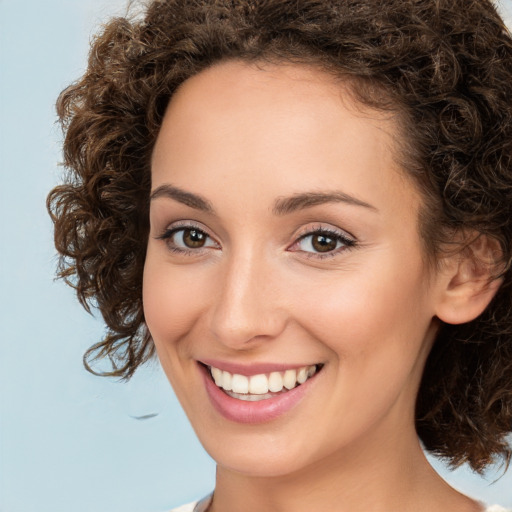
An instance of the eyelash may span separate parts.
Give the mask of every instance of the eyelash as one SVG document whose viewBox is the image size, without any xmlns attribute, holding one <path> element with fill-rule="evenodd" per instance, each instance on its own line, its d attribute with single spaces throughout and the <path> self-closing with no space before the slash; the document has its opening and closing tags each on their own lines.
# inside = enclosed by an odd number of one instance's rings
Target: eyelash
<svg viewBox="0 0 512 512">
<path fill-rule="evenodd" d="M 171 228 L 167 228 L 162 234 L 156 237 L 156 239 L 165 241 L 168 248 L 174 253 L 187 255 L 197 255 L 202 254 L 204 250 L 210 247 L 201 247 L 193 249 L 193 248 L 186 249 L 179 247 L 172 243 L 172 237 L 181 231 L 196 231 L 206 236 L 207 239 L 214 240 L 205 230 L 194 224 L 187 223 L 180 225 L 176 225 Z M 216 241 L 214 243 L 218 245 Z"/>
<path fill-rule="evenodd" d="M 340 231 L 330 228 L 320 226 L 308 230 L 297 239 L 287 250 L 289 251 L 294 247 L 298 245 L 309 237 L 323 235 L 343 245 L 325 253 L 309 251 L 296 251 L 303 253 L 307 258 L 324 259 L 336 256 L 340 253 L 357 247 L 357 241 Z M 160 235 L 156 237 L 156 239 L 165 241 L 169 249 L 174 253 L 189 255 L 199 255 L 212 246 L 186 249 L 179 247 L 172 243 L 172 237 L 181 231 L 194 230 L 204 235 L 218 245 L 218 243 L 203 229 L 193 224 L 183 224 L 168 228 Z"/>
<path fill-rule="evenodd" d="M 301 251 L 305 256 L 306 258 L 323 259 L 334 257 L 340 253 L 357 247 L 357 241 L 343 232 L 339 231 L 335 229 L 319 226 L 308 230 L 303 234 L 292 244 L 291 248 L 297 245 L 302 241 L 310 237 L 321 235 L 325 235 L 329 238 L 333 239 L 336 243 L 341 242 L 342 246 L 331 251 L 323 253 L 319 252 Z"/>
</svg>

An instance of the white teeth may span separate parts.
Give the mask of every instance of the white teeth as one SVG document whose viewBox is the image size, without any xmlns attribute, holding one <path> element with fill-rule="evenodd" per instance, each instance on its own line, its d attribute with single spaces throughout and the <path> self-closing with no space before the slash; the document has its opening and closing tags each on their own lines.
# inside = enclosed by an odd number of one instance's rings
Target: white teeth
<svg viewBox="0 0 512 512">
<path fill-rule="evenodd" d="M 268 383 L 268 379 L 263 373 L 258 375 L 254 375 L 249 378 L 249 393 L 253 394 L 257 394 L 259 395 L 268 393 L 269 388 Z"/>
<path fill-rule="evenodd" d="M 223 389 L 228 391 L 232 389 L 232 374 L 226 371 L 222 371 L 222 383 L 220 387 L 224 388 Z"/>
<path fill-rule="evenodd" d="M 238 374 L 233 374 L 232 379 L 231 385 L 232 391 L 236 393 L 247 394 L 249 391 L 249 381 L 248 377 Z"/>
<path fill-rule="evenodd" d="M 223 384 L 222 378 L 223 374 L 222 370 L 219 369 L 214 367 L 211 367 L 211 373 L 216 385 L 220 387 L 224 387 Z"/>
<path fill-rule="evenodd" d="M 283 380 L 284 386 L 285 387 L 289 390 L 294 388 L 296 384 L 297 377 L 296 370 L 292 369 L 293 370 L 286 370 L 284 374 Z"/>
<path fill-rule="evenodd" d="M 268 374 L 259 374 L 248 377 L 240 374 L 232 374 L 214 367 L 210 367 L 211 374 L 216 385 L 235 398 L 251 401 L 262 399 L 271 398 L 273 393 L 285 392 L 294 388 L 298 384 L 302 384 L 309 378 L 316 374 L 318 368 L 315 364 L 311 366 L 305 366 L 298 369 L 290 369 L 283 372 L 272 372 Z"/>
<path fill-rule="evenodd" d="M 279 392 L 282 390 L 283 386 L 283 378 L 280 372 L 273 372 L 269 374 L 268 383 L 268 387 L 269 391 L 274 392 Z"/>
<path fill-rule="evenodd" d="M 300 384 L 304 383 L 307 379 L 308 377 L 307 373 L 308 369 L 303 367 L 304 368 L 300 368 L 297 374 L 297 380 Z"/>
<path fill-rule="evenodd" d="M 259 394 L 241 394 L 235 393 L 231 391 L 226 391 L 226 395 L 227 394 L 233 398 L 235 398 L 244 401 L 253 401 L 251 402 L 265 400 L 269 398 L 271 398 L 276 395 L 274 395 L 270 393 L 258 395 Z"/>
</svg>

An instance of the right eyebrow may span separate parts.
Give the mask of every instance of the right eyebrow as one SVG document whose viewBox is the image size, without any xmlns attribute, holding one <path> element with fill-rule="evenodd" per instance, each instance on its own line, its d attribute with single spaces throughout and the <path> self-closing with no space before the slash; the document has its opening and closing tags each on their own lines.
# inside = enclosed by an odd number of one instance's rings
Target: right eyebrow
<svg viewBox="0 0 512 512">
<path fill-rule="evenodd" d="M 207 213 L 214 214 L 214 210 L 210 202 L 206 199 L 200 196 L 183 190 L 169 184 L 165 184 L 158 187 L 151 193 L 150 198 L 151 201 L 161 197 L 165 197 L 173 199 L 187 206 Z"/>
</svg>

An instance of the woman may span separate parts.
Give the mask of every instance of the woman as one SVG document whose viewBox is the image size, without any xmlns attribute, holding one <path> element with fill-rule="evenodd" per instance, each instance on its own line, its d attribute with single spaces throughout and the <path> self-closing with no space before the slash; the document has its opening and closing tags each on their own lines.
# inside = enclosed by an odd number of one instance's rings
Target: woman
<svg viewBox="0 0 512 512">
<path fill-rule="evenodd" d="M 151 2 L 141 19 L 113 19 L 93 43 L 87 73 L 59 97 L 58 110 L 65 131 L 64 156 L 70 174 L 66 183 L 52 191 L 47 202 L 55 223 L 56 246 L 62 255 L 60 274 L 76 288 L 80 302 L 99 306 L 110 334 L 86 353 L 86 362 L 108 356 L 114 365 L 109 375 L 128 377 L 155 351 L 202 444 L 218 464 L 214 496 L 179 509 L 214 512 L 255 511 L 483 511 L 486 507 L 449 487 L 430 467 L 420 445 L 456 466 L 467 461 L 477 472 L 511 453 L 506 438 L 512 426 L 512 344 L 510 338 L 512 231 L 512 39 L 490 2 L 466 0 L 367 1 L 314 0 L 165 0 Z"/>
</svg>

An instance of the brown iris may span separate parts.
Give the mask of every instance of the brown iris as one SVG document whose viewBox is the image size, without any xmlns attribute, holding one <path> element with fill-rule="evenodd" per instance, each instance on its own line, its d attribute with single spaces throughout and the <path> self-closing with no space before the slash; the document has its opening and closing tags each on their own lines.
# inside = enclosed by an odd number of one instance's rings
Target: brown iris
<svg viewBox="0 0 512 512">
<path fill-rule="evenodd" d="M 337 240 L 334 238 L 325 234 L 320 234 L 312 235 L 312 240 L 311 242 L 314 249 L 318 252 L 328 252 L 336 249 L 337 244 Z"/>
<path fill-rule="evenodd" d="M 189 248 L 200 248 L 204 246 L 207 239 L 207 235 L 203 232 L 199 230 L 195 229 L 184 229 L 183 231 L 182 240 L 185 246 Z"/>
</svg>

